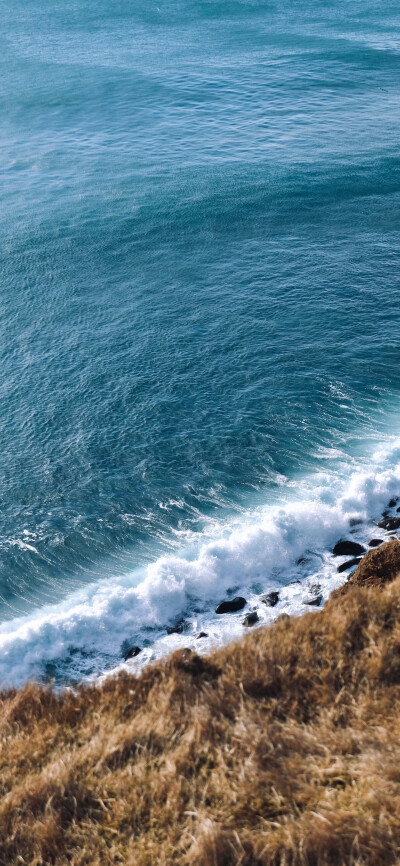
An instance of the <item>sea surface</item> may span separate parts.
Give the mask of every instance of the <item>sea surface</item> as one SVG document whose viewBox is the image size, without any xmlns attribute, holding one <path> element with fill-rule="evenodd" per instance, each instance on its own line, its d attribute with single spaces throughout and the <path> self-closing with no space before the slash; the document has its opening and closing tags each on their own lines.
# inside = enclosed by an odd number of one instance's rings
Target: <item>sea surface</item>
<svg viewBox="0 0 400 866">
<path fill-rule="evenodd" d="M 30 678 L 71 684 L 124 666 L 123 653 L 136 644 L 142 652 L 126 665 L 133 670 L 179 645 L 204 651 L 241 635 L 243 614 L 255 607 L 262 624 L 283 612 L 299 614 L 314 593 L 326 597 L 343 579 L 331 549 L 339 538 L 387 537 L 375 524 L 391 497 L 400 495 L 400 9 L 394 1 L 254 0 L 29 0 L 3 0 L 0 11 L 0 685 L 19 684 Z M 245 596 L 248 606 L 237 615 L 215 615 L 216 603 L 236 595 Z M 261 599 L 269 590 L 279 591 L 279 602 L 272 610 Z M 165 632 L 183 618 L 182 633 Z"/>
</svg>

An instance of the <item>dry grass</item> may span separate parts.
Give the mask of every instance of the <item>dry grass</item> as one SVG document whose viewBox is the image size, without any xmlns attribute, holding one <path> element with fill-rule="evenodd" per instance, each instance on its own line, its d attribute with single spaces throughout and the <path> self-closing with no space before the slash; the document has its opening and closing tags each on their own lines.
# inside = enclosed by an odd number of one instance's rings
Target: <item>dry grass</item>
<svg viewBox="0 0 400 866">
<path fill-rule="evenodd" d="M 324 610 L 295 619 L 281 618 L 273 627 L 255 631 L 235 645 L 204 660 L 189 651 L 180 652 L 136 678 L 125 675 L 106 682 L 101 689 L 90 688 L 56 697 L 51 691 L 34 686 L 0 696 L 0 865 L 45 864 L 156 866 L 181 863 L 190 866 L 307 866 L 400 863 L 400 583 L 400 579 L 365 588 L 352 581 L 351 591 L 333 598 Z"/>
</svg>

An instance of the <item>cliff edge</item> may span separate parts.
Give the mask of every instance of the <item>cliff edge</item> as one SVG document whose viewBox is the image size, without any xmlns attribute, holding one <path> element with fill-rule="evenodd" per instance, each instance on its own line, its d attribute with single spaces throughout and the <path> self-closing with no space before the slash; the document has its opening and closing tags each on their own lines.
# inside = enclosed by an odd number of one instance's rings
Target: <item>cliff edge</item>
<svg viewBox="0 0 400 866">
<path fill-rule="evenodd" d="M 204 659 L 187 650 L 145 670 L 141 677 L 123 675 L 105 682 L 101 688 L 84 688 L 57 696 L 49 689 L 32 686 L 0 695 L 0 866 L 21 864 L 163 866 L 180 863 L 189 866 L 314 866 L 399 863 L 400 851 L 400 542 L 393 540 L 368 553 L 344 587 L 334 592 L 324 609 L 298 618 L 280 617 L 272 627 L 259 629 L 235 644 Z"/>
</svg>

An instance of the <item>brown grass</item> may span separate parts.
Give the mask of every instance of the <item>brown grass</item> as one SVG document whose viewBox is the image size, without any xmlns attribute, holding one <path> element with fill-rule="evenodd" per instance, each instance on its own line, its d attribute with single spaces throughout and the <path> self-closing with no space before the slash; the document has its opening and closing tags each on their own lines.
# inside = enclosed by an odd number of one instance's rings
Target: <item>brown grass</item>
<svg viewBox="0 0 400 866">
<path fill-rule="evenodd" d="M 136 677 L 124 675 L 107 681 L 101 689 L 89 688 L 57 697 L 51 690 L 32 686 L 0 696 L 0 866 L 19 864 L 163 866 L 170 863 L 191 866 L 310 866 L 400 863 L 400 577 L 391 582 L 367 586 L 351 581 L 347 593 L 332 599 L 323 611 L 309 613 L 298 619 L 281 618 L 274 626 L 252 632 L 239 643 L 202 660 L 190 651 L 179 652 Z"/>
</svg>

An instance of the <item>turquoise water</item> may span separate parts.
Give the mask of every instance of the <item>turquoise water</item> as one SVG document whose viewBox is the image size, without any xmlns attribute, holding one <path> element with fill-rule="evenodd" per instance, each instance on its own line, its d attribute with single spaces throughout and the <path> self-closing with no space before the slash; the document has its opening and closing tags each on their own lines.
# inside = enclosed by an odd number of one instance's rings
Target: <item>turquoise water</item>
<svg viewBox="0 0 400 866">
<path fill-rule="evenodd" d="M 0 12 L 1 208 L 0 428 L 1 434 L 0 587 L 4 672 L 15 662 L 17 679 L 63 662 L 81 641 L 91 659 L 79 673 L 103 669 L 118 657 L 121 636 L 141 636 L 141 628 L 162 630 L 171 616 L 200 609 L 203 615 L 233 585 L 275 582 L 280 557 L 285 564 L 292 541 L 285 536 L 274 551 L 272 572 L 234 545 L 226 578 L 210 567 L 193 583 L 183 564 L 198 562 L 202 545 L 259 523 L 261 511 L 315 496 L 314 475 L 324 473 L 322 503 L 335 490 L 340 497 L 351 472 L 383 470 L 370 451 L 396 434 L 399 403 L 400 103 L 400 12 L 396 3 L 250 2 L 68 2 L 4 1 Z M 392 476 L 378 491 L 396 489 L 397 450 L 383 465 Z M 96 595 L 99 579 L 105 599 L 117 592 L 112 621 Z M 132 590 L 152 584 L 139 615 Z M 295 550 L 311 544 L 307 530 L 299 524 Z M 353 507 L 372 518 L 375 506 L 361 498 Z M 93 638 L 93 629 L 108 639 L 106 659 Z M 164 599 L 176 581 L 180 588 L 172 606 Z M 317 542 L 322 551 L 331 538 L 324 535 Z M 332 519 L 332 536 L 344 526 Z"/>
</svg>

